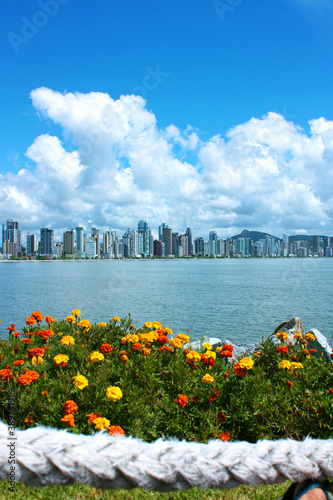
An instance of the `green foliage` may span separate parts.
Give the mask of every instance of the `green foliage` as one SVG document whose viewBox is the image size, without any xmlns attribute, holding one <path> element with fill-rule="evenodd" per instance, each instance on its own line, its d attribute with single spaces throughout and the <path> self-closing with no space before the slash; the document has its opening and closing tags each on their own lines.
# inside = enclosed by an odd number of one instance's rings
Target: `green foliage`
<svg viewBox="0 0 333 500">
<path fill-rule="evenodd" d="M 327 438 L 333 436 L 333 370 L 332 365 L 313 355 L 309 355 L 300 340 L 294 345 L 288 344 L 288 353 L 277 352 L 278 345 L 269 339 L 262 342 L 258 352 L 252 354 L 253 367 L 245 368 L 243 375 L 234 371 L 236 360 L 218 356 L 210 364 L 201 360 L 189 362 L 183 349 L 169 342 L 163 344 L 162 336 L 166 334 L 158 324 L 145 324 L 142 329 L 134 329 L 130 317 L 118 321 L 116 317 L 107 324 L 84 325 L 76 315 L 72 324 L 69 319 L 45 325 L 40 322 L 18 334 L 12 330 L 8 341 L 2 341 L 0 349 L 0 419 L 8 423 L 9 399 L 11 389 L 16 392 L 17 426 L 23 428 L 38 425 L 45 425 L 62 429 L 67 428 L 69 424 L 61 420 L 65 415 L 64 403 L 74 401 L 79 409 L 74 413 L 75 427 L 69 427 L 69 432 L 89 434 L 96 432 L 95 425 L 89 421 L 88 414 L 95 413 L 108 420 L 112 426 L 120 426 L 126 434 L 151 442 L 161 437 L 167 438 L 174 437 L 190 441 L 203 442 L 220 437 L 233 440 L 245 440 L 253 443 L 260 439 L 276 439 L 288 437 L 299 440 L 309 435 L 315 438 Z M 102 344 L 109 344 L 113 349 L 101 360 L 93 363 L 90 357 L 93 352 L 103 351 Z M 121 388 L 123 396 L 115 402 L 107 398 L 106 391 L 109 386 Z M 36 371 L 39 377 L 25 386 L 21 382 L 25 369 Z M 75 387 L 73 378 L 82 374 L 88 381 L 88 385 L 82 389 Z M 54 364 L 54 357 L 60 354 L 68 356 L 68 363 L 64 366 Z M 284 360 L 303 365 L 289 369 L 279 369 L 279 363 Z M 43 348 L 43 355 L 32 357 L 31 349 Z M 61 344 L 65 336 L 73 337 L 74 345 Z M 208 374 L 215 380 L 206 384 L 202 378 Z M 153 335 L 153 339 L 145 339 L 143 334 Z M 15 364 L 19 359 L 24 361 L 22 365 Z M 32 339 L 28 345 L 24 339 Z"/>
</svg>

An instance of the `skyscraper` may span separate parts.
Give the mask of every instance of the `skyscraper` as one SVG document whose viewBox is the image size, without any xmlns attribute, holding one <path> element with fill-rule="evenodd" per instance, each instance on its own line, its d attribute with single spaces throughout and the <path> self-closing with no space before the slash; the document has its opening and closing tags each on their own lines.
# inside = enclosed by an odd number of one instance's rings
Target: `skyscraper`
<svg viewBox="0 0 333 500">
<path fill-rule="evenodd" d="M 41 256 L 45 256 L 49 255 L 52 256 L 54 252 L 53 245 L 54 247 L 54 231 L 48 228 L 44 228 L 40 230 L 40 254 Z"/>
<path fill-rule="evenodd" d="M 163 228 L 162 233 L 162 241 L 165 245 L 165 256 L 172 256 L 173 252 L 172 251 L 172 229 L 168 227 L 167 228 Z"/>
<path fill-rule="evenodd" d="M 37 240 L 36 235 L 32 234 L 29 233 L 31 232 L 28 232 L 27 237 L 27 244 L 26 242 L 27 248 L 26 247 L 27 254 L 28 256 L 32 256 L 36 255 L 37 251 Z"/>
<path fill-rule="evenodd" d="M 142 234 L 142 251 L 139 250 L 139 253 L 143 254 L 146 257 L 151 254 L 150 249 L 150 239 L 151 233 L 150 228 L 147 222 L 142 220 L 138 222 L 138 231 L 139 235 Z"/>
<path fill-rule="evenodd" d="M 83 227 L 79 227 L 76 227 L 76 254 L 78 258 L 81 258 L 83 254 L 84 250 L 84 240 Z"/>
<path fill-rule="evenodd" d="M 63 236 L 63 251 L 65 256 L 74 256 L 74 231 L 73 229 L 65 232 Z"/>
<path fill-rule="evenodd" d="M 19 223 L 11 219 L 7 220 L 7 226 L 6 230 L 3 224 L 2 229 L 3 251 L 4 254 L 11 255 L 17 257 L 17 253 L 21 251 L 21 236 L 19 228 Z"/>
<path fill-rule="evenodd" d="M 187 227 L 185 234 L 186 237 L 187 235 L 188 241 L 188 255 L 193 255 L 193 235 L 192 231 L 190 227 Z"/>
</svg>

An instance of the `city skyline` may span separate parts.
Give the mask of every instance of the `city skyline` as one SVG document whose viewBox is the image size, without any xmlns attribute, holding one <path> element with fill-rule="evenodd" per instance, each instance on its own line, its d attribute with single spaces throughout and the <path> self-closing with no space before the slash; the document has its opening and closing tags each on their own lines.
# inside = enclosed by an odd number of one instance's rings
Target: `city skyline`
<svg viewBox="0 0 333 500">
<path fill-rule="evenodd" d="M 212 228 L 227 238 L 245 228 L 266 231 L 272 234 L 333 234 L 333 169 L 332 34 L 333 12 L 332 3 L 325 0 L 218 1 L 198 2 L 171 0 L 165 4 L 150 0 L 140 5 L 133 0 L 115 3 L 100 0 L 101 10 L 86 0 L 39 0 L 32 2 L 17 0 L 14 4 L 7 1 L 0 23 L 3 72 L 11 77 L 1 79 L 0 148 L 0 213 L 3 220 L 20 220 L 21 229 L 33 231 L 49 226 L 60 234 L 73 224 L 120 230 L 135 226 L 138 219 L 147 220 L 154 229 L 164 220 L 177 231 L 194 226 L 198 234 L 207 234 Z"/>
<path fill-rule="evenodd" d="M 271 234 L 245 230 L 241 233 L 226 239 L 220 238 L 216 231 L 210 231 L 208 241 L 201 236 L 195 237 L 191 228 L 187 227 L 184 234 L 175 233 L 167 223 L 160 223 L 158 230 L 158 238 L 155 239 L 147 221 L 140 220 L 137 225 L 137 230 L 128 228 L 121 236 L 114 230 L 108 230 L 102 233 L 99 228 L 90 227 L 90 236 L 84 232 L 84 228 L 80 226 L 64 232 L 62 241 L 55 241 L 54 230 L 49 228 L 41 228 L 39 242 L 36 235 L 28 232 L 26 238 L 26 247 L 22 243 L 21 232 L 19 228 L 19 222 L 9 218 L 6 226 L 2 223 L 2 247 L 0 247 L 0 258 L 44 257 L 49 258 L 86 258 L 90 259 L 99 258 L 113 259 L 122 258 L 179 257 L 264 257 L 333 257 L 333 237 L 321 235 L 305 235 L 301 236 L 284 234 L 282 239 Z"/>
</svg>

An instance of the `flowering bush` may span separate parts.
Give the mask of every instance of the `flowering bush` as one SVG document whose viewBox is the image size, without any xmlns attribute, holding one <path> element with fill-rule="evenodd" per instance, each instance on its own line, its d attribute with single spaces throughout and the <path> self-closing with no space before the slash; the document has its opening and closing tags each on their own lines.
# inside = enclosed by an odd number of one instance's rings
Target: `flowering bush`
<svg viewBox="0 0 333 500">
<path fill-rule="evenodd" d="M 184 343 L 189 343 L 189 336 L 181 333 L 172 338 L 173 332 L 156 321 L 147 321 L 141 328 L 135 329 L 130 318 L 122 319 L 115 316 L 107 323 L 92 324 L 87 320 L 80 320 L 81 310 L 74 309 L 64 320 L 58 321 L 37 311 L 27 318 L 26 325 L 21 332 L 16 331 L 16 325 L 8 326 L 8 339 L 0 342 L 0 420 L 7 422 L 10 392 L 13 388 L 16 394 L 17 426 L 25 428 L 37 425 L 44 425 L 84 434 L 104 431 L 113 436 L 129 435 L 151 441 L 163 436 L 205 442 L 211 439 L 256 441 L 263 438 L 272 439 L 287 437 L 301 439 L 309 434 L 317 438 L 327 438 L 333 435 L 333 369 L 331 363 L 325 363 L 307 343 L 313 340 L 310 334 L 294 336 L 289 344 L 287 332 L 280 332 L 278 341 L 266 340 L 252 353 L 233 359 L 233 345 L 227 344 L 214 351 L 211 344 L 206 343 L 196 351 L 183 348 Z"/>
</svg>

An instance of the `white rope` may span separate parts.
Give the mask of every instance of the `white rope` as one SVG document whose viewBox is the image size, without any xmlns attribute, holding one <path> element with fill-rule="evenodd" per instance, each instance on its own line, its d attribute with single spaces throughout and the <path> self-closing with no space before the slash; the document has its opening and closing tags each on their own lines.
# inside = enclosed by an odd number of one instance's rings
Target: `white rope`
<svg viewBox="0 0 333 500">
<path fill-rule="evenodd" d="M 263 440 L 255 444 L 244 442 L 223 442 L 219 440 L 213 440 L 206 444 L 172 440 L 165 441 L 160 439 L 153 443 L 148 443 L 129 437 L 115 437 L 103 432 L 90 436 L 70 434 L 66 431 L 53 429 L 40 426 L 22 431 L 15 431 L 15 440 L 9 435 L 7 426 L 0 421 L 0 479 L 8 479 L 9 466 L 8 462 L 10 443 L 15 448 L 15 479 L 32 486 L 63 485 L 79 482 L 103 489 L 137 487 L 162 491 L 169 491 L 194 487 L 209 488 L 230 488 L 243 484 L 253 485 L 278 483 L 290 479 L 297 482 L 310 478 L 318 479 L 333 478 L 333 439 L 323 440 L 305 439 L 302 443 L 288 439 L 276 441 Z"/>
</svg>

